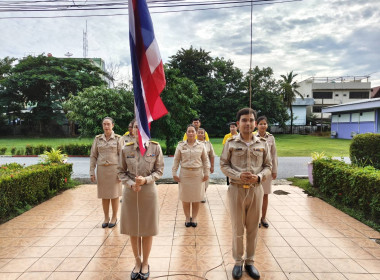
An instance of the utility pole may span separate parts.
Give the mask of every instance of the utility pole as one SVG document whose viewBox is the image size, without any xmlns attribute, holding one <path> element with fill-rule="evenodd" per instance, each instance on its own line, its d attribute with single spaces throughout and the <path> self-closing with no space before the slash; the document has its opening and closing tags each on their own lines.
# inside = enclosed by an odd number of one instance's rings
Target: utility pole
<svg viewBox="0 0 380 280">
<path fill-rule="evenodd" d="M 88 52 L 88 46 L 87 31 L 87 19 L 86 21 L 86 28 L 83 32 L 83 57 L 86 58 L 87 58 Z"/>
</svg>

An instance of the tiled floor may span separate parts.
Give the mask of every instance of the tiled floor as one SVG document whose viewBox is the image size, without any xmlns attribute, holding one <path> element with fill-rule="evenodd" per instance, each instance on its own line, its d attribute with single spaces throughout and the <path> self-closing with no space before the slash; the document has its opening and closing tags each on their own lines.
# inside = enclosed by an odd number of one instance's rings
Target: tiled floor
<svg viewBox="0 0 380 280">
<path fill-rule="evenodd" d="M 130 272 L 135 264 L 128 237 L 120 234 L 118 225 L 113 229 L 101 229 L 102 211 L 101 202 L 96 197 L 96 185 L 84 185 L 75 189 L 67 191 L 0 226 L 0 279 L 81 279 L 129 279 Z M 380 234 L 316 198 L 308 197 L 299 188 L 290 186 L 274 186 L 274 190 L 280 189 L 289 192 L 288 196 L 271 194 L 268 212 L 269 229 L 259 229 L 259 237 L 255 260 L 255 264 L 261 273 L 261 279 L 285 280 L 308 279 L 355 280 L 380 279 L 380 246 L 373 241 L 374 238 L 380 238 Z M 177 185 L 159 185 L 160 211 L 160 234 L 154 238 L 150 261 L 152 279 L 175 279 L 181 280 L 192 279 L 232 279 L 231 274 L 234 262 L 231 256 L 231 228 L 226 200 L 227 187 L 223 185 L 210 185 L 207 194 L 209 201 L 201 206 L 197 228 L 185 228 L 182 208 L 177 198 Z M 242 279 L 250 279 L 245 273 Z"/>
</svg>

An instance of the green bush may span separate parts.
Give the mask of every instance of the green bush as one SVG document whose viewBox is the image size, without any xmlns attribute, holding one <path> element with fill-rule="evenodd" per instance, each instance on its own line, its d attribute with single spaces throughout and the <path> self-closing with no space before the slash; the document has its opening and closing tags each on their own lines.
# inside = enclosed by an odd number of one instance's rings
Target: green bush
<svg viewBox="0 0 380 280">
<path fill-rule="evenodd" d="M 28 155 L 33 155 L 33 147 L 32 146 L 28 144 L 27 146 L 26 144 L 25 150 L 25 154 Z"/>
<path fill-rule="evenodd" d="M 76 155 L 89 156 L 91 150 L 92 144 L 69 144 L 65 145 L 61 145 L 56 148 L 59 149 L 64 153 L 68 155 Z"/>
<path fill-rule="evenodd" d="M 14 155 L 16 154 L 16 147 L 12 147 L 11 150 L 11 154 Z"/>
<path fill-rule="evenodd" d="M 350 146 L 350 158 L 352 163 L 359 166 L 363 166 L 370 165 L 380 170 L 380 134 L 370 133 L 365 134 L 360 134 L 355 136 Z"/>
<path fill-rule="evenodd" d="M 4 155 L 7 149 L 6 147 L 1 147 L 0 150 L 0 155 Z"/>
<path fill-rule="evenodd" d="M 371 166 L 361 167 L 353 166 L 337 160 L 327 159 L 322 159 L 313 161 L 313 170 L 314 186 L 319 188 L 324 195 L 328 196 L 346 206 L 361 211 L 369 216 L 376 222 L 380 222 L 380 171 Z"/>
<path fill-rule="evenodd" d="M 57 164 L 45 165 L 39 164 L 30 166 L 23 168 L 19 165 L 15 164 L 9 164 L 0 166 L 0 219 L 3 220 L 7 218 L 11 214 L 17 212 L 17 209 L 25 208 L 28 205 L 33 205 L 43 201 L 50 197 L 51 195 L 64 188 L 65 185 L 70 178 L 72 170 L 72 164 Z"/>
<path fill-rule="evenodd" d="M 50 152 L 52 148 L 51 146 L 42 144 L 40 144 L 38 145 L 33 147 L 33 155 L 38 155 L 42 154 L 47 151 L 48 152 Z"/>
<path fill-rule="evenodd" d="M 24 149 L 20 148 L 21 149 L 17 149 L 15 153 L 15 155 L 24 155 L 25 153 Z"/>
</svg>

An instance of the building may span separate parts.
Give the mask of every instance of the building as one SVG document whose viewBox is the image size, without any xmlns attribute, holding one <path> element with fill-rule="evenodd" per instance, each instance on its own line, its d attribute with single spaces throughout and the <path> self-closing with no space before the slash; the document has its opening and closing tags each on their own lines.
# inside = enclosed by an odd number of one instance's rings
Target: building
<svg viewBox="0 0 380 280">
<path fill-rule="evenodd" d="M 354 101 L 357 101 L 370 98 L 371 92 L 371 84 L 368 80 L 370 76 L 346 76 L 342 77 L 311 77 L 298 83 L 299 86 L 298 90 L 304 98 L 314 98 L 314 105 L 309 109 L 315 116 L 319 123 L 324 122 L 329 122 L 331 113 L 322 112 L 322 108 L 335 105 L 343 104 Z"/>
<path fill-rule="evenodd" d="M 380 96 L 380 86 L 376 87 L 375 87 L 371 89 L 371 98 L 379 98 Z"/>
<path fill-rule="evenodd" d="M 370 133 L 380 133 L 380 98 L 372 98 L 372 99 L 356 101 L 339 105 L 330 106 L 322 109 L 323 114 L 327 113 L 332 115 L 331 120 L 331 136 L 337 138 L 350 139 L 357 134 Z"/>
<path fill-rule="evenodd" d="M 298 125 L 304 126 L 305 125 L 309 125 L 307 122 L 307 108 L 311 108 L 314 104 L 314 102 L 313 98 L 303 98 L 305 99 L 300 98 L 296 98 L 296 100 L 292 103 L 293 115 L 293 125 L 297 126 Z M 291 121 L 290 120 L 286 122 L 286 125 L 290 125 Z M 290 117 L 290 111 L 288 108 L 288 113 Z"/>
</svg>

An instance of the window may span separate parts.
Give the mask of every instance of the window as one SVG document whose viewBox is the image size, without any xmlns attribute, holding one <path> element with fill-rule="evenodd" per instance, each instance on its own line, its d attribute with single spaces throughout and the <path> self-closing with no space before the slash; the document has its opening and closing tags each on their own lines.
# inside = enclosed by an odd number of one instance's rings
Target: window
<svg viewBox="0 0 380 280">
<path fill-rule="evenodd" d="M 322 111 L 322 107 L 320 106 L 313 106 L 313 113 L 321 113 Z"/>
<path fill-rule="evenodd" d="M 369 92 L 367 91 L 363 92 L 349 92 L 349 98 L 352 99 L 369 99 Z"/>
<path fill-rule="evenodd" d="M 313 98 L 316 99 L 332 99 L 333 95 L 333 93 L 331 92 L 313 92 Z"/>
</svg>

